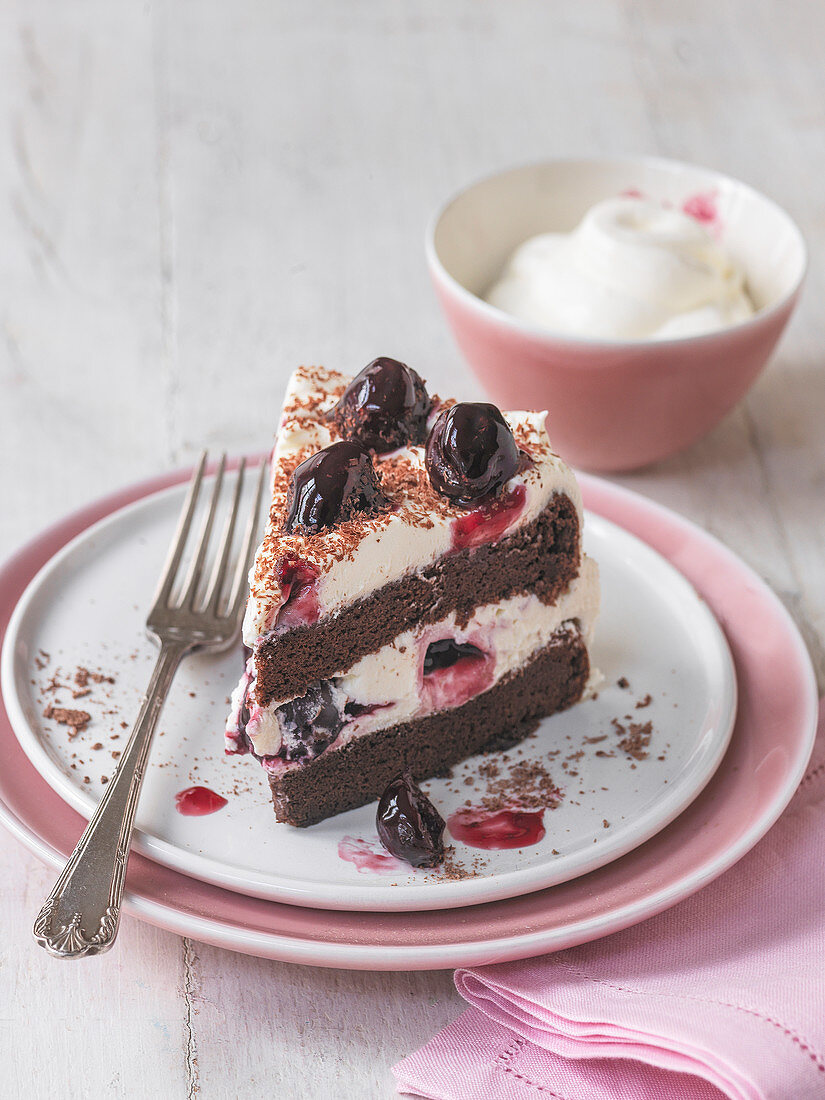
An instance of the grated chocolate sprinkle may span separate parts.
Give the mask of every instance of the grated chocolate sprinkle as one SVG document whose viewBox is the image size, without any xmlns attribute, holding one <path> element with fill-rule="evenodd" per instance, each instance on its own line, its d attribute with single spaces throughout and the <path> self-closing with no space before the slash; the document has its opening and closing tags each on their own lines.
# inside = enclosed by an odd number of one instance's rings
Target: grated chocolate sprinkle
<svg viewBox="0 0 825 1100">
<path fill-rule="evenodd" d="M 614 718 L 612 723 L 616 732 L 621 735 L 621 739 L 618 743 L 618 748 L 634 759 L 639 760 L 646 759 L 649 755 L 648 749 L 653 731 L 651 722 L 641 723 L 632 722 L 625 726 Z"/>
</svg>

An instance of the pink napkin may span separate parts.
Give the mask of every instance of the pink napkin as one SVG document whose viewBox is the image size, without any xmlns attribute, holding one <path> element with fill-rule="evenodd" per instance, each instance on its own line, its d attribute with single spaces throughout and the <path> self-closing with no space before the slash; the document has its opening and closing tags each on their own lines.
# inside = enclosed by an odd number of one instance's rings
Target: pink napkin
<svg viewBox="0 0 825 1100">
<path fill-rule="evenodd" d="M 784 815 L 756 848 L 716 882 L 672 909 L 637 926 L 591 944 L 534 959 L 455 972 L 456 987 L 472 1006 L 424 1047 L 394 1067 L 399 1090 L 438 1100 L 653 1100 L 674 1097 L 689 1100 L 806 1100 L 825 1097 L 825 707 L 822 703 L 817 743 L 807 773 Z"/>
</svg>

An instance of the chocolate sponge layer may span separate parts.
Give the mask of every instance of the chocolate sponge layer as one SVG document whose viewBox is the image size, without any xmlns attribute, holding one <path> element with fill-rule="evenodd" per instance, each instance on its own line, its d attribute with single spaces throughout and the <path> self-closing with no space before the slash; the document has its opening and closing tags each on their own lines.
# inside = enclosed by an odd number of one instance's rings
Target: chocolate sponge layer
<svg viewBox="0 0 825 1100">
<path fill-rule="evenodd" d="M 451 553 L 426 569 L 386 585 L 364 599 L 311 626 L 301 626 L 264 640 L 256 652 L 256 702 L 261 706 L 305 693 L 307 685 L 343 672 L 362 657 L 390 643 L 400 633 L 418 624 L 436 622 L 453 612 L 468 620 L 476 607 L 531 591 L 546 603 L 553 604 L 577 575 L 580 556 L 579 520 L 571 499 L 558 493 L 534 520 L 497 542 Z"/>
<path fill-rule="evenodd" d="M 307 826 L 379 798 L 391 780 L 408 768 L 417 781 L 443 774 L 453 765 L 486 748 L 498 748 L 518 742 L 534 730 L 540 718 L 570 706 L 580 699 L 590 670 L 586 648 L 578 631 L 571 628 L 559 631 L 531 662 L 458 708 L 423 717 L 357 738 L 338 750 L 332 749 L 315 758 L 311 763 L 268 776 L 277 819 L 296 826 Z"/>
</svg>

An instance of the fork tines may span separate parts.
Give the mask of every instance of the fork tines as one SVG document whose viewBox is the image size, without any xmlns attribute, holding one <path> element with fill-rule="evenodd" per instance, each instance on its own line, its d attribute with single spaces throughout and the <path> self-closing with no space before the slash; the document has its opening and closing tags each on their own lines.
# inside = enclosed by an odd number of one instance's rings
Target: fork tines
<svg viewBox="0 0 825 1100">
<path fill-rule="evenodd" d="M 245 595 L 245 582 L 255 548 L 255 540 L 267 465 L 265 461 L 260 466 L 253 503 L 237 554 L 233 575 L 227 585 L 227 573 L 230 565 L 247 464 L 245 458 L 241 458 L 231 500 L 207 583 L 203 583 L 207 565 L 210 543 L 227 470 L 226 453 L 220 454 L 210 500 L 200 524 L 200 528 L 182 584 L 178 587 L 177 580 L 197 511 L 202 485 L 207 472 L 207 452 L 203 451 L 191 481 L 156 593 L 150 619 L 159 612 L 187 611 L 191 614 L 204 614 L 216 619 L 231 620 L 240 615 Z"/>
</svg>

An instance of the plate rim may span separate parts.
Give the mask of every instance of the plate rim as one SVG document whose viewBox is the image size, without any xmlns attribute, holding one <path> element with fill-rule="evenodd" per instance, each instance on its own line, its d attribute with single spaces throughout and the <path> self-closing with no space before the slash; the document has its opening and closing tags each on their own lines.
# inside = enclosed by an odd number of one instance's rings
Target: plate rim
<svg viewBox="0 0 825 1100">
<path fill-rule="evenodd" d="M 738 686 L 731 650 L 718 620 L 692 584 L 671 562 L 646 542 L 609 519 L 586 510 L 585 525 L 602 525 L 610 541 L 618 541 L 617 557 L 626 559 L 631 552 L 637 568 L 651 558 L 669 592 L 677 597 L 681 609 L 699 618 L 703 640 L 715 646 L 711 658 L 706 663 L 719 671 L 717 694 L 709 697 L 709 704 L 719 708 L 719 725 L 709 745 L 703 745 L 702 729 L 697 729 L 689 767 L 668 786 L 662 786 L 640 829 L 633 821 L 606 836 L 592 849 L 581 846 L 570 855 L 459 882 L 411 883 L 390 887 L 370 881 L 347 883 L 280 879 L 276 872 L 250 879 L 250 868 L 237 868 L 221 859 L 187 849 L 155 833 L 136 831 L 132 848 L 160 865 L 233 892 L 310 908 L 372 912 L 431 911 L 503 900 L 565 883 L 617 860 L 663 830 L 696 799 L 718 769 L 730 742 L 736 717 Z M 20 643 L 31 639 L 21 633 L 30 615 L 38 616 L 43 590 L 79 551 L 84 563 L 95 554 L 94 542 L 133 522 L 137 513 L 149 514 L 184 486 L 181 482 L 145 496 L 108 514 L 73 537 L 36 572 L 14 608 L 3 639 L 1 675 L 4 703 L 13 730 L 28 759 L 54 792 L 88 821 L 99 801 L 71 780 L 26 716 L 22 686 L 29 678 L 17 666 Z"/>
<path fill-rule="evenodd" d="M 592 509 L 632 531 L 646 522 L 664 526 L 665 533 L 700 541 L 716 555 L 721 555 L 776 616 L 791 647 L 796 677 L 796 721 L 790 767 L 781 789 L 757 810 L 743 833 L 660 888 L 602 910 L 591 917 L 554 923 L 551 912 L 541 928 L 454 942 L 409 942 L 402 946 L 370 941 L 368 931 L 343 943 L 341 928 L 349 914 L 306 909 L 234 895 L 134 856 L 124 908 L 159 926 L 222 946 L 268 958 L 345 968 L 387 970 L 436 968 L 513 959 L 568 947 L 618 930 L 654 914 L 695 892 L 729 867 L 751 849 L 782 813 L 804 773 L 816 734 L 817 688 L 813 668 L 799 631 L 783 604 L 755 572 L 714 536 L 668 508 L 627 489 L 588 475 L 579 475 L 583 489 L 598 502 Z M 44 561 L 75 534 L 117 507 L 186 478 L 189 471 L 176 471 L 121 489 L 68 516 L 41 533 L 8 560 L 0 574 L 0 616 L 4 622 L 9 616 L 2 600 L 15 602 L 39 564 L 30 565 L 32 557 Z M 0 800 L 0 821 L 30 849 L 53 866 L 61 866 L 71 845 L 40 835 L 30 820 L 34 813 L 25 803 L 17 816 L 17 792 L 12 789 L 9 806 L 4 791 Z M 322 935 L 311 929 L 304 935 L 273 931 L 273 922 L 284 912 L 288 917 L 296 912 L 328 920 Z M 186 896 L 201 894 L 213 902 L 244 900 L 244 916 L 203 916 L 202 898 Z M 509 899 L 463 910 L 512 919 L 511 909 L 521 899 Z M 0 720 L 0 751 L 9 754 L 8 736 L 17 745 L 11 730 Z M 54 802 L 82 829 L 83 820 L 46 787 Z M 43 782 L 23 756 L 28 780 Z M 617 862 L 587 876 L 597 882 Z M 375 914 L 390 923 L 405 914 Z M 441 910 L 412 915 L 438 918 Z M 623 858 L 632 861 L 647 845 Z M 529 896 L 542 900 L 552 889 Z"/>
</svg>

